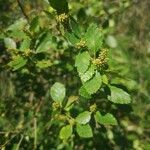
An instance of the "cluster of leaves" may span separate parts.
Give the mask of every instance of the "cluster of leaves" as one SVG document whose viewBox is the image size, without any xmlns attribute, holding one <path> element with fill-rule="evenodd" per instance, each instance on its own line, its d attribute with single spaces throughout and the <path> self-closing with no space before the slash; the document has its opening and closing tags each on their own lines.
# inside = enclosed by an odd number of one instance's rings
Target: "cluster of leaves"
<svg viewBox="0 0 150 150">
<path fill-rule="evenodd" d="M 120 120 L 115 117 L 113 109 L 120 104 L 129 104 L 131 100 L 130 96 L 127 92 L 126 88 L 119 84 L 125 80 L 117 80 L 115 75 L 111 78 L 110 67 L 112 66 L 116 67 L 116 61 L 114 60 L 109 61 L 110 53 L 111 49 L 108 48 L 104 42 L 105 38 L 104 29 L 100 27 L 95 23 L 87 22 L 86 26 L 75 20 L 73 15 L 69 13 L 68 2 L 65 0 L 60 1 L 58 0 L 49 0 L 49 3 L 54 10 L 47 11 L 43 12 L 49 16 L 49 20 L 48 24 L 43 26 L 39 16 L 34 17 L 30 22 L 22 19 L 9 27 L 4 34 L 4 42 L 7 49 L 8 63 L 3 66 L 7 68 L 6 70 L 17 74 L 18 79 L 21 75 L 21 79 L 27 77 L 29 81 L 28 83 L 21 82 L 26 85 L 22 92 L 25 96 L 28 91 L 28 89 L 35 93 L 35 99 L 43 100 L 43 94 L 49 102 L 48 106 L 50 110 L 46 110 L 46 112 L 50 117 L 37 128 L 42 128 L 41 126 L 47 121 L 48 123 L 48 130 L 60 137 L 61 140 L 66 141 L 73 141 L 74 135 L 86 138 L 90 138 L 99 133 L 100 128 L 106 127 L 108 131 L 108 138 L 111 138 L 110 125 L 117 125 Z M 39 118 L 43 111 L 43 110 L 38 114 L 39 107 L 38 109 L 36 102 L 32 109 L 36 109 L 29 115 Z M 115 47 L 113 42 L 113 37 L 109 36 L 107 38 L 108 42 L 112 48 Z M 120 65 L 116 68 L 122 70 L 118 67 L 125 67 Z M 58 126 L 57 130 L 51 131 Z M 21 94 L 18 94 L 18 98 L 20 98 Z M 32 135 L 31 137 L 35 138 L 36 143 L 36 138 Z M 42 88 L 44 92 L 40 92 Z M 50 129 L 51 126 L 55 128 Z M 49 25 L 49 23 L 54 25 Z"/>
<path fill-rule="evenodd" d="M 108 61 L 104 62 L 99 58 L 104 57 L 105 60 L 108 55 L 97 57 L 97 55 L 104 51 L 103 44 L 103 35 L 102 30 L 99 29 L 96 24 L 91 24 L 86 30 L 80 27 L 77 23 L 72 17 L 68 15 L 68 3 L 65 1 L 59 2 L 59 6 L 57 1 L 50 1 L 50 3 L 57 12 L 59 16 L 58 20 L 61 26 L 62 23 L 64 27 L 64 36 L 77 51 L 78 53 L 75 58 L 75 66 L 77 69 L 78 74 L 82 82 L 82 86 L 79 90 L 79 95 L 77 99 L 69 99 L 65 101 L 64 100 L 66 94 L 66 90 L 63 84 L 56 82 L 51 88 L 50 93 L 53 100 L 55 101 L 53 105 L 55 112 L 54 118 L 63 119 L 69 122 L 69 124 L 63 127 L 60 131 L 60 138 L 64 139 L 68 139 L 72 134 L 74 124 L 76 124 L 76 130 L 80 137 L 93 137 L 92 129 L 89 123 L 90 123 L 91 117 L 94 116 L 95 122 L 103 125 L 108 124 L 116 125 L 117 121 L 113 115 L 109 113 L 102 115 L 97 107 L 96 103 L 90 105 L 91 110 L 89 111 L 83 109 L 84 111 L 78 114 L 78 116 L 74 119 L 70 113 L 71 108 L 76 104 L 76 100 L 80 101 L 81 97 L 87 99 L 87 104 L 92 99 L 94 94 L 95 94 L 100 90 L 105 96 L 110 101 L 114 103 L 121 104 L 128 104 L 131 100 L 129 95 L 123 90 L 111 84 L 106 75 L 104 71 L 108 69 L 107 62 Z M 51 48 L 56 48 L 56 43 L 52 42 L 53 38 L 50 34 L 48 29 L 42 29 L 45 31 L 41 31 L 38 23 L 38 19 L 36 16 L 32 21 L 29 27 L 23 31 L 18 33 L 18 25 L 16 31 L 13 26 L 9 27 L 7 31 L 12 31 L 11 34 L 14 37 L 18 36 L 20 42 L 18 47 L 12 38 L 8 37 L 4 39 L 6 47 L 10 52 L 11 58 L 12 60 L 7 65 L 12 68 L 13 71 L 20 70 L 24 72 L 29 72 L 30 67 L 34 65 L 35 68 L 45 68 L 49 67 L 54 64 L 50 60 L 45 58 L 39 61 L 36 56 L 40 53 L 45 53 Z M 69 22 L 66 28 L 64 24 L 64 21 Z M 67 17 L 63 18 L 61 14 L 66 14 Z M 105 92 L 107 87 L 110 92 Z M 103 66 L 99 66 L 102 62 Z M 65 112 L 61 113 L 63 109 Z M 28 66 L 24 69 L 20 69 L 25 67 Z"/>
<path fill-rule="evenodd" d="M 103 47 L 103 31 L 98 28 L 96 24 L 92 24 L 85 30 L 80 27 L 72 18 L 68 18 L 69 26 L 70 31 L 65 31 L 65 36 L 75 49 L 76 47 L 78 53 L 75 58 L 75 66 L 82 83 L 82 85 L 79 90 L 78 102 L 82 98 L 86 99 L 88 104 L 93 99 L 93 95 L 97 93 L 100 89 L 110 102 L 121 104 L 127 104 L 131 102 L 130 95 L 123 90 L 111 84 L 108 80 L 107 76 L 104 71 L 107 70 L 107 61 L 102 63 L 100 57 L 104 57 L 106 59 L 107 56 L 102 53 L 97 59 L 97 55 L 106 50 Z M 63 84 L 56 82 L 51 88 L 50 92 L 53 100 L 58 103 L 59 107 L 57 107 L 58 111 L 64 110 L 63 114 L 66 120 L 69 120 L 69 124 L 64 126 L 60 131 L 60 138 L 64 139 L 68 139 L 72 134 L 73 130 L 73 126 L 76 125 L 75 129 L 80 137 L 93 137 L 92 129 L 90 125 L 90 120 L 94 117 L 96 123 L 104 125 L 116 125 L 117 121 L 115 117 L 111 114 L 106 112 L 103 116 L 97 107 L 96 103 L 89 105 L 90 111 L 86 110 L 85 111 L 83 107 L 83 112 L 80 112 L 74 119 L 70 111 L 74 106 L 77 99 L 72 99 L 64 100 L 66 90 Z M 68 13 L 67 5 L 66 1 L 62 3 L 61 9 L 65 9 L 60 13 Z M 60 11 L 56 2 L 50 1 L 52 5 L 56 10 L 59 14 Z M 107 87 L 110 92 L 108 95 L 106 91 Z M 103 64 L 103 66 L 99 66 L 99 62 Z M 98 59 L 100 61 L 94 61 Z M 101 56 L 103 54 L 104 56 Z"/>
</svg>

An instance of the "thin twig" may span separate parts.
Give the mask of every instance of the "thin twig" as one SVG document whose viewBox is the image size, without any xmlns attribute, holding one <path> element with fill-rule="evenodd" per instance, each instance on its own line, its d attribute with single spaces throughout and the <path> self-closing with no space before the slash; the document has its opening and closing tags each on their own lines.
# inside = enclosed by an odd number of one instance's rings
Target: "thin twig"
<svg viewBox="0 0 150 150">
<path fill-rule="evenodd" d="M 20 145 L 23 139 L 23 135 L 21 135 L 21 138 L 17 146 L 16 150 L 19 150 Z"/>
</svg>

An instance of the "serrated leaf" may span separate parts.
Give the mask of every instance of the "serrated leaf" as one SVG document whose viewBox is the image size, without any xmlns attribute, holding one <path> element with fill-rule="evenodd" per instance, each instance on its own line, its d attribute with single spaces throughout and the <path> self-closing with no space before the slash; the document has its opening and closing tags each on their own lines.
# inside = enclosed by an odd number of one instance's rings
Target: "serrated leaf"
<svg viewBox="0 0 150 150">
<path fill-rule="evenodd" d="M 52 98 L 55 102 L 62 103 L 62 102 L 64 99 L 66 94 L 66 90 L 64 85 L 61 83 L 57 82 L 51 87 L 50 92 Z"/>
<path fill-rule="evenodd" d="M 31 39 L 28 37 L 24 39 L 20 46 L 20 51 L 25 51 L 29 49 L 30 49 L 30 47 Z"/>
<path fill-rule="evenodd" d="M 70 17 L 70 23 L 72 31 L 75 35 L 81 38 L 82 30 L 80 26 L 78 24 L 76 20 L 72 17 Z"/>
<path fill-rule="evenodd" d="M 88 52 L 82 52 L 84 53 L 80 53 L 76 56 L 75 63 L 76 68 L 77 66 L 77 72 L 78 70 L 79 75 L 85 73 L 85 72 L 88 68 L 90 64 L 90 56 Z"/>
<path fill-rule="evenodd" d="M 91 97 L 91 96 L 86 90 L 83 85 L 79 90 L 79 95 L 80 95 L 85 98 L 88 99 L 92 98 Z"/>
<path fill-rule="evenodd" d="M 125 91 L 121 89 L 114 86 L 109 86 L 111 93 L 111 94 L 112 95 L 108 96 L 108 100 L 109 100 L 114 103 L 121 104 L 127 104 L 131 102 L 131 98 L 129 94 Z"/>
<path fill-rule="evenodd" d="M 87 80 L 91 79 L 95 72 L 95 66 L 92 64 L 89 68 L 85 73 L 80 75 L 81 81 L 84 82 L 89 81 Z"/>
<path fill-rule="evenodd" d="M 102 76 L 102 82 L 107 85 L 108 83 L 108 78 L 105 74 L 103 75 Z"/>
<path fill-rule="evenodd" d="M 102 81 L 100 73 L 96 73 L 96 75 L 90 80 L 83 84 L 84 89 L 91 95 L 92 94 L 96 93 L 98 91 L 102 84 Z"/>
<path fill-rule="evenodd" d="M 52 38 L 50 34 L 48 33 L 44 33 L 46 34 L 43 34 L 41 38 L 40 43 L 38 43 L 38 45 L 36 49 L 36 52 L 39 53 L 48 51 L 51 47 L 52 44 L 51 39 Z"/>
<path fill-rule="evenodd" d="M 9 36 L 20 41 L 21 40 L 26 38 L 27 36 L 27 35 L 22 29 L 22 31 L 18 29 L 19 30 L 14 30 L 9 33 Z"/>
<path fill-rule="evenodd" d="M 4 43 L 6 48 L 9 49 L 16 49 L 16 43 L 13 39 L 9 38 L 4 38 Z"/>
<path fill-rule="evenodd" d="M 88 138 L 93 137 L 93 134 L 92 129 L 89 124 L 83 125 L 77 124 L 76 126 L 76 130 L 79 136 L 84 138 Z"/>
<path fill-rule="evenodd" d="M 76 117 L 76 122 L 80 124 L 85 124 L 89 122 L 91 118 L 91 112 L 87 111 L 85 111 L 81 113 Z"/>
<path fill-rule="evenodd" d="M 117 125 L 117 120 L 116 119 L 112 114 L 108 113 L 104 115 L 102 115 L 98 110 L 94 116 L 96 121 L 97 122 L 104 125 Z"/>
<path fill-rule="evenodd" d="M 58 14 L 67 13 L 68 13 L 69 9 L 68 8 L 68 4 L 66 0 L 60 0 L 62 1 L 58 0 L 49 0 L 50 5 L 56 10 Z"/>
<path fill-rule="evenodd" d="M 100 33 L 100 29 L 98 29 L 96 24 L 91 24 L 88 28 L 86 33 L 85 34 L 85 38 L 86 44 L 88 48 L 91 55 L 95 55 L 98 50 L 102 47 L 103 41 L 103 35 L 101 31 Z"/>
<path fill-rule="evenodd" d="M 26 65 L 27 61 L 27 60 L 20 56 L 16 56 L 15 59 L 13 59 L 10 63 L 9 61 L 8 66 L 12 67 L 13 69 L 13 71 L 15 71 L 21 68 Z"/>
<path fill-rule="evenodd" d="M 23 18 L 21 18 L 16 21 L 11 25 L 7 28 L 7 31 L 11 31 L 18 30 L 16 31 L 22 30 L 27 23 L 27 20 Z"/>
<path fill-rule="evenodd" d="M 64 140 L 67 140 L 72 134 L 72 126 L 71 125 L 67 125 L 65 126 L 60 130 L 59 137 Z"/>
<path fill-rule="evenodd" d="M 74 33 L 65 32 L 64 36 L 65 36 L 70 43 L 75 46 L 75 45 L 81 40 L 77 38 Z"/>
</svg>

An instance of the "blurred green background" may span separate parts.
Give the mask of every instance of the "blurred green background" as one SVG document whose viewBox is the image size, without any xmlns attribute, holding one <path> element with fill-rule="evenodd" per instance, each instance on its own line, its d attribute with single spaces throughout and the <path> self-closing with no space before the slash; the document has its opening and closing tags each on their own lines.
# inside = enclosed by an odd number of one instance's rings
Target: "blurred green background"
<svg viewBox="0 0 150 150">
<path fill-rule="evenodd" d="M 127 88 L 132 96 L 132 104 L 129 106 L 118 106 L 118 117 L 120 122 L 118 127 L 111 127 L 107 131 L 103 131 L 98 134 L 92 139 L 75 139 L 74 149 L 81 150 L 107 150 L 111 149 L 120 150 L 150 150 L 150 40 L 150 1 L 148 0 L 68 0 L 69 4 L 70 12 L 80 23 L 86 26 L 91 22 L 95 22 L 105 30 L 105 43 L 110 49 L 110 65 L 112 70 L 120 72 L 111 79 L 115 85 L 118 81 Z M 33 122 L 34 108 L 38 105 L 42 105 L 38 115 L 39 121 L 37 129 L 38 131 L 38 149 L 45 150 L 50 149 L 65 149 L 64 146 L 58 138 L 57 140 L 57 135 L 52 134 L 50 130 L 56 130 L 55 128 L 49 129 L 50 111 L 49 113 L 50 105 L 49 98 L 46 93 L 48 87 L 45 76 L 42 79 L 43 73 L 39 72 L 38 79 L 33 80 L 27 76 L 24 78 L 20 75 L 5 69 L 8 56 L 3 45 L 3 38 L 6 29 L 13 23 L 21 18 L 25 18 L 16 0 L 0 0 L 0 149 L 33 149 L 34 137 L 33 130 Z M 45 10 L 51 12 L 51 8 L 46 0 L 22 0 L 21 2 L 26 14 L 30 19 L 37 15 L 41 16 L 41 20 L 42 26 L 47 25 L 53 28 L 53 17 L 49 16 L 49 18 L 44 14 Z M 32 90 L 39 90 L 38 87 L 32 88 L 30 87 L 31 83 L 35 83 L 42 88 L 39 93 L 35 94 Z M 71 73 L 65 73 L 61 72 L 68 77 L 67 81 L 71 81 Z M 70 83 L 71 92 L 74 92 L 74 83 Z M 44 75 L 50 74 L 52 70 L 45 70 Z M 52 72 L 51 79 L 59 78 L 59 75 L 54 76 Z M 45 98 L 46 99 L 44 104 L 40 102 Z M 76 78 L 71 82 L 76 82 Z"/>
</svg>

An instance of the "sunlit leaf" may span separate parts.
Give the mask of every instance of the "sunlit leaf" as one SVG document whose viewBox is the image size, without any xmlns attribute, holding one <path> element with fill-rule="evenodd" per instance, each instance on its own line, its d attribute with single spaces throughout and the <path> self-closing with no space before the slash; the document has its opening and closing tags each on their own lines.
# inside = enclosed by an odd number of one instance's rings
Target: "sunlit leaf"
<svg viewBox="0 0 150 150">
<path fill-rule="evenodd" d="M 13 60 L 8 63 L 8 67 L 9 65 L 13 70 L 14 71 L 15 71 L 21 68 L 26 65 L 27 61 L 26 59 L 20 56 L 16 56 Z"/>
<path fill-rule="evenodd" d="M 78 122 L 80 124 L 85 124 L 89 122 L 91 118 L 91 113 L 89 111 L 85 111 L 81 113 L 76 117 L 76 122 Z"/>
<path fill-rule="evenodd" d="M 50 34 L 49 33 L 45 33 L 41 39 L 38 46 L 36 50 L 37 53 L 46 52 L 50 49 L 52 44 L 51 39 L 52 38 Z"/>
<path fill-rule="evenodd" d="M 64 139 L 67 140 L 72 134 L 72 126 L 71 125 L 67 125 L 65 126 L 60 130 L 59 137 L 64 140 Z"/>
<path fill-rule="evenodd" d="M 90 56 L 88 52 L 82 52 L 84 53 L 79 53 L 76 57 L 75 61 L 75 65 L 77 68 L 78 73 L 81 74 L 85 73 L 85 72 L 88 68 L 90 64 Z"/>
<path fill-rule="evenodd" d="M 98 110 L 94 116 L 96 121 L 97 122 L 104 125 L 117 125 L 117 120 L 116 119 L 112 114 L 108 113 L 104 115 L 102 115 Z"/>
<path fill-rule="evenodd" d="M 81 74 L 80 75 L 81 81 L 84 82 L 89 81 L 87 80 L 91 79 L 95 72 L 95 66 L 93 65 L 91 65 L 87 71 L 85 73 Z"/>
<path fill-rule="evenodd" d="M 93 137 L 93 134 L 92 129 L 89 124 L 84 125 L 78 124 L 76 126 L 76 130 L 79 136 L 84 138 L 88 138 Z"/>
<path fill-rule="evenodd" d="M 88 81 L 83 84 L 83 87 L 90 95 L 96 93 L 98 91 L 102 84 L 102 81 L 100 73 L 96 73 L 96 74 L 92 79 Z"/>
<path fill-rule="evenodd" d="M 20 46 L 20 51 L 25 51 L 29 49 L 30 49 L 30 47 L 31 39 L 28 37 L 24 39 Z"/>
<path fill-rule="evenodd" d="M 86 44 L 89 50 L 90 54 L 94 56 L 98 50 L 102 47 L 103 41 L 103 35 L 101 31 L 99 30 L 101 29 L 98 29 L 96 24 L 91 24 L 88 28 L 86 33 L 84 37 L 85 37 Z"/>
<path fill-rule="evenodd" d="M 64 85 L 61 83 L 57 82 L 51 87 L 50 92 L 52 98 L 55 102 L 62 103 L 62 102 L 64 99 L 66 94 L 66 90 Z"/>
<path fill-rule="evenodd" d="M 121 89 L 114 86 L 109 86 L 111 93 L 111 94 L 112 95 L 108 96 L 108 100 L 109 100 L 114 103 L 121 104 L 127 104 L 131 102 L 131 98 L 129 94 L 125 91 Z"/>
<path fill-rule="evenodd" d="M 5 47 L 8 49 L 16 49 L 16 44 L 14 40 L 10 38 L 4 38 Z"/>
</svg>

